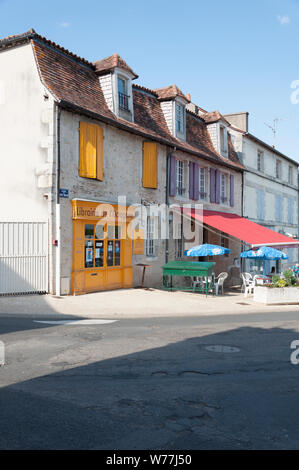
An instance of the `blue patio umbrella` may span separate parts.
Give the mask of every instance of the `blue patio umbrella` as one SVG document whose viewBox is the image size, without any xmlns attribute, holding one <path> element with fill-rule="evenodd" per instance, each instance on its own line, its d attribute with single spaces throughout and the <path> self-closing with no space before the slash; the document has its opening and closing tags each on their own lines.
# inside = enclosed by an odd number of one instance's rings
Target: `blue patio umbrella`
<svg viewBox="0 0 299 470">
<path fill-rule="evenodd" d="M 190 249 L 185 251 L 185 256 L 201 257 L 210 256 L 229 254 L 230 250 L 227 248 L 221 246 L 209 244 L 205 244 L 201 245 L 195 246 Z"/>
<path fill-rule="evenodd" d="M 273 248 L 265 246 L 264 246 L 257 249 L 253 249 L 242 252 L 240 256 L 243 258 L 259 259 L 266 260 L 273 260 L 288 259 L 288 255 L 284 253 L 283 252 Z"/>
<path fill-rule="evenodd" d="M 248 250 L 244 252 L 242 252 L 240 256 L 243 258 L 258 259 L 260 259 L 264 261 L 267 260 L 275 260 L 288 259 L 288 255 L 287 255 L 281 251 L 270 247 L 264 246 L 257 249 Z M 263 261 L 263 274 L 265 271 L 265 266 Z"/>
</svg>

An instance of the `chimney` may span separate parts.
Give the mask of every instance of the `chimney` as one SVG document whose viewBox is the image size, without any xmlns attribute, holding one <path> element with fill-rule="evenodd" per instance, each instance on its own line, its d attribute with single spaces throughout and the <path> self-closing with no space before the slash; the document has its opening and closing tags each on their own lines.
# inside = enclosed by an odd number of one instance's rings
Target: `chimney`
<svg viewBox="0 0 299 470">
<path fill-rule="evenodd" d="M 188 94 L 186 94 L 186 98 L 191 102 L 191 96 L 188 92 Z"/>
<path fill-rule="evenodd" d="M 248 119 L 249 113 L 247 112 L 242 112 L 238 113 L 228 114 L 223 115 L 231 125 L 232 125 L 247 133 L 248 131 Z"/>
</svg>

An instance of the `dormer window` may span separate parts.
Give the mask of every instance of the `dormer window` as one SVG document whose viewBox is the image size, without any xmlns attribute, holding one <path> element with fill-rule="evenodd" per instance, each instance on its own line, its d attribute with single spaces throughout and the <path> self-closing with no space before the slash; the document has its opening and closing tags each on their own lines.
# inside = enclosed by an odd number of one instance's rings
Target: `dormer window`
<svg viewBox="0 0 299 470">
<path fill-rule="evenodd" d="M 125 78 L 118 76 L 118 98 L 119 108 L 129 111 L 129 99 L 130 97 L 127 92 L 127 81 Z"/>
<path fill-rule="evenodd" d="M 133 94 L 132 91 L 132 80 L 138 78 L 138 76 L 117 53 L 113 55 L 95 63 L 95 70 L 99 78 L 99 80 L 103 93 L 107 105 L 112 112 L 119 117 L 128 121 L 134 122 Z"/>
<path fill-rule="evenodd" d="M 227 135 L 227 131 L 226 127 L 220 124 L 220 130 L 219 128 L 220 136 L 220 151 L 221 155 L 225 156 L 226 158 L 228 149 Z"/>
<path fill-rule="evenodd" d="M 176 103 L 176 131 L 180 133 L 184 133 L 184 106 L 180 104 Z"/>
<path fill-rule="evenodd" d="M 179 88 L 175 85 L 170 85 L 172 86 L 153 90 L 158 94 L 158 99 L 161 103 L 161 108 L 163 113 L 169 130 L 173 136 L 179 139 L 184 140 L 186 139 L 186 106 L 189 101 L 190 103 L 190 97 L 185 96 Z"/>
</svg>

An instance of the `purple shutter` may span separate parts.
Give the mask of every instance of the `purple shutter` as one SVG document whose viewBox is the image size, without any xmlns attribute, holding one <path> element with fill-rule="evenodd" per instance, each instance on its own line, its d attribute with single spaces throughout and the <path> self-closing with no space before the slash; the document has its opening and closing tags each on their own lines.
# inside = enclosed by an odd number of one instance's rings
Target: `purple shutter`
<svg viewBox="0 0 299 470">
<path fill-rule="evenodd" d="M 230 175 L 230 206 L 233 207 L 234 205 L 234 175 Z"/>
<path fill-rule="evenodd" d="M 215 173 L 216 173 L 215 169 L 211 168 L 210 169 L 210 201 L 211 203 L 215 203 L 216 193 L 216 182 Z"/>
<path fill-rule="evenodd" d="M 189 199 L 194 199 L 194 164 L 193 162 L 189 162 Z"/>
<path fill-rule="evenodd" d="M 194 163 L 193 176 L 194 176 L 193 181 L 194 181 L 193 186 L 194 186 L 193 191 L 194 200 L 196 200 L 196 202 L 199 198 L 199 165 L 196 163 Z"/>
<path fill-rule="evenodd" d="M 220 171 L 218 170 L 216 170 L 215 175 L 215 185 L 216 189 L 215 194 L 215 202 L 216 204 L 220 204 Z"/>
<path fill-rule="evenodd" d="M 171 196 L 175 196 L 176 194 L 176 159 L 174 155 L 171 155 L 170 158 L 170 166 L 169 185 L 169 195 Z"/>
</svg>

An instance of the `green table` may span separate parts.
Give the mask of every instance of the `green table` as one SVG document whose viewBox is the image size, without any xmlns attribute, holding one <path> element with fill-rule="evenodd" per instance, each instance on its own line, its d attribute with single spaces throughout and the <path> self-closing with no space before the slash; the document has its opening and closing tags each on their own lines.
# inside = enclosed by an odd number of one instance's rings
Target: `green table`
<svg viewBox="0 0 299 470">
<path fill-rule="evenodd" d="M 171 261 L 163 266 L 162 265 L 163 273 L 163 289 L 172 291 L 175 290 L 179 290 L 197 292 L 205 293 L 207 295 L 209 291 L 214 292 L 214 277 L 213 268 L 216 262 L 198 262 L 176 261 Z M 193 287 L 192 282 L 190 286 L 173 286 L 173 276 L 190 277 L 191 281 L 193 277 L 197 277 L 202 280 L 197 287 Z"/>
</svg>

